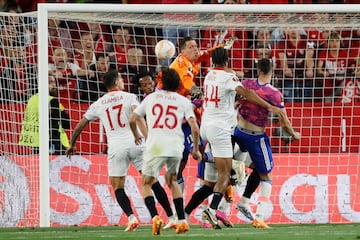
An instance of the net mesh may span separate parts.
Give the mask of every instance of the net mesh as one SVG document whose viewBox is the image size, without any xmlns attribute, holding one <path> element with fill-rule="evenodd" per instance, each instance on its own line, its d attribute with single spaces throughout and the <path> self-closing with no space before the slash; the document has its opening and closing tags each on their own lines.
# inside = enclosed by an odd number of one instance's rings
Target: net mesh
<svg viewBox="0 0 360 240">
<path fill-rule="evenodd" d="M 294 14 L 240 13 L 220 14 L 163 14 L 50 12 L 49 17 L 49 37 L 48 41 L 49 57 L 49 71 L 57 77 L 59 99 L 70 116 L 72 128 L 79 121 L 89 105 L 106 91 L 101 83 L 102 75 L 110 68 L 117 68 L 125 80 L 125 90 L 143 96 L 138 80 L 138 73 L 149 70 L 155 78 L 160 65 L 169 63 L 156 59 L 154 49 L 157 42 L 168 37 L 178 46 L 178 40 L 187 35 L 193 36 L 201 50 L 205 50 L 223 42 L 232 35 L 238 38 L 230 52 L 230 65 L 242 78 L 256 78 L 256 61 L 261 56 L 273 59 L 275 69 L 272 84 L 283 92 L 288 115 L 295 129 L 301 132 L 302 140 L 296 143 L 280 127 L 275 115 L 271 117 L 267 131 L 272 145 L 277 173 L 274 177 L 273 208 L 268 218 L 270 223 L 307 222 L 346 222 L 359 220 L 355 212 L 360 210 L 356 204 L 360 199 L 359 191 L 360 113 L 360 85 L 358 63 L 360 36 L 360 14 L 322 14 L 318 13 Z M 37 157 L 32 147 L 18 144 L 27 101 L 38 91 L 37 47 L 37 40 L 36 13 L 15 15 L 2 13 L 0 17 L 0 60 L 0 117 L 0 158 L 10 167 L 0 167 L 0 206 L 3 226 L 21 226 L 38 225 L 38 188 L 34 187 L 39 181 Z M 68 162 L 64 156 L 52 157 L 51 193 L 52 225 L 80 224 L 85 225 L 102 225 L 124 223 L 126 219 L 117 205 L 108 186 L 106 170 L 102 163 L 107 160 L 102 153 L 106 153 L 106 137 L 99 122 L 94 122 L 84 130 L 77 143 L 77 151 L 84 156 L 73 162 Z M 140 216 L 143 210 L 139 191 L 134 185 L 141 183 L 139 176 L 131 169 L 132 178 L 127 182 L 132 201 L 139 202 L 135 212 Z M 185 203 L 199 184 L 195 176 L 196 166 L 192 161 L 184 174 L 189 187 L 185 194 Z M 202 63 L 196 82 L 199 87 L 211 65 L 211 58 Z M 19 208 L 14 207 L 10 197 L 14 189 L 29 189 L 16 203 Z M 9 184 L 8 179 L 12 179 L 13 172 L 25 181 L 16 181 L 16 188 Z M 236 222 L 244 222 L 243 218 L 233 210 L 230 216 Z M 190 222 L 202 222 L 198 209 Z M 240 198 L 245 182 L 238 189 L 235 202 Z M 328 201 L 324 210 L 320 205 L 320 201 Z M 84 183 L 80 188 L 72 188 L 69 183 L 77 185 Z M 146 210 L 142 222 L 149 220 Z M 72 129 L 65 129 L 68 136 L 72 134 Z M 288 200 L 287 195 L 293 196 L 293 200 Z M 84 194 L 84 198 L 79 197 L 79 193 Z M 333 42 L 327 41 L 330 35 Z M 256 199 L 256 192 L 252 200 Z"/>
</svg>

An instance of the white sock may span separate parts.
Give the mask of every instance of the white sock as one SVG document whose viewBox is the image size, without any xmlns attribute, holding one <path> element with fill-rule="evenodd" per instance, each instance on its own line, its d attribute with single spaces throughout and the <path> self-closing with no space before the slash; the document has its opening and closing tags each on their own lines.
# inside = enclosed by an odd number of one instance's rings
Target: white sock
<svg viewBox="0 0 360 240">
<path fill-rule="evenodd" d="M 185 214 L 185 218 L 188 222 L 189 221 L 190 215 L 186 213 Z"/>
<path fill-rule="evenodd" d="M 210 208 L 208 208 L 211 214 L 215 215 L 216 214 L 216 210 L 209 207 Z"/>
<path fill-rule="evenodd" d="M 256 218 L 258 218 L 262 220 L 264 220 L 264 216 L 267 209 L 268 203 L 271 193 L 272 188 L 272 184 L 271 180 L 267 181 L 260 180 L 260 191 L 258 199 L 258 204 L 256 214 Z"/>
<path fill-rule="evenodd" d="M 225 213 L 230 204 L 231 203 L 228 203 L 223 197 L 221 201 L 220 202 L 220 203 L 218 207 L 218 210 Z"/>
<path fill-rule="evenodd" d="M 175 215 L 171 215 L 173 216 L 170 216 L 168 220 L 170 221 L 171 220 L 176 221 L 177 219 Z"/>
<path fill-rule="evenodd" d="M 134 214 L 131 214 L 128 218 L 129 222 L 130 221 L 136 220 L 136 218 Z"/>
<path fill-rule="evenodd" d="M 205 204 L 204 202 L 199 205 L 201 206 L 199 206 L 201 210 L 204 210 L 208 208 L 209 206 L 208 201 L 207 203 L 207 200 Z"/>
<path fill-rule="evenodd" d="M 184 182 L 180 182 L 182 183 L 178 183 L 181 190 L 182 194 L 184 193 Z"/>
<path fill-rule="evenodd" d="M 249 205 L 250 201 L 250 199 L 246 197 L 242 196 L 240 200 L 240 203 L 243 205 Z"/>
</svg>

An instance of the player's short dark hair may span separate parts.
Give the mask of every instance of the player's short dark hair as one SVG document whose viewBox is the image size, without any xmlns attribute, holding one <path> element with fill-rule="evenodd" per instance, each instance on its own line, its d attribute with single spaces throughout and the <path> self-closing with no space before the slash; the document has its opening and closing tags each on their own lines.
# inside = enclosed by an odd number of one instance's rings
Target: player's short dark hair
<svg viewBox="0 0 360 240">
<path fill-rule="evenodd" d="M 104 74 L 103 79 L 103 83 L 104 85 L 108 90 L 113 88 L 115 85 L 116 81 L 119 76 L 119 72 L 117 70 L 113 69 L 110 70 Z"/>
<path fill-rule="evenodd" d="M 132 80 L 131 78 L 133 84 L 137 86 L 140 85 L 140 79 L 145 78 L 143 77 L 149 76 L 155 83 L 154 74 L 151 72 L 147 70 L 149 69 L 140 69 L 132 78 Z"/>
<path fill-rule="evenodd" d="M 263 73 L 263 74 L 267 74 L 271 72 L 272 71 L 272 67 L 273 67 L 272 61 L 271 59 L 263 58 L 259 60 L 258 59 L 257 68 L 257 69 Z"/>
<path fill-rule="evenodd" d="M 188 36 L 186 37 L 185 37 L 182 39 L 181 40 L 179 43 L 179 48 L 181 52 L 186 46 L 186 43 L 189 41 L 193 41 L 194 39 L 192 37 Z"/>
<path fill-rule="evenodd" d="M 153 78 L 153 74 L 149 71 L 145 70 L 140 70 L 136 75 L 136 76 L 138 80 L 138 83 L 140 79 L 144 77 L 148 76 L 152 78 Z"/>
<path fill-rule="evenodd" d="M 212 61 L 215 65 L 224 66 L 225 66 L 228 61 L 228 54 L 227 50 L 222 47 L 218 47 L 212 51 Z"/>
<path fill-rule="evenodd" d="M 162 82 L 163 86 L 162 89 L 164 90 L 176 92 L 180 85 L 180 77 L 176 70 L 167 67 L 163 67 L 165 68 L 162 68 Z"/>
</svg>

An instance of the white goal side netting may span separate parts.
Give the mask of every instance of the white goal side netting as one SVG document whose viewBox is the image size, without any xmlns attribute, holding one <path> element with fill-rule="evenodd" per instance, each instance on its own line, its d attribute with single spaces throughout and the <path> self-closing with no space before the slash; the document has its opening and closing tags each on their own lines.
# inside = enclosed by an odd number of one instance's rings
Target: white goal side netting
<svg viewBox="0 0 360 240">
<path fill-rule="evenodd" d="M 117 203 L 108 180 L 106 150 L 106 136 L 100 122 L 96 121 L 86 127 L 77 142 L 78 156 L 68 159 L 64 154 L 66 143 L 73 133 L 73 129 L 90 105 L 106 92 L 102 82 L 103 74 L 110 69 L 117 69 L 123 77 L 126 91 L 134 93 L 142 100 L 144 93 L 138 78 L 149 73 L 155 81 L 161 65 L 168 65 L 172 60 L 159 62 L 154 53 L 156 42 L 166 38 L 175 44 L 179 54 L 178 43 L 183 37 L 190 36 L 195 39 L 200 50 L 204 51 L 224 42 L 231 37 L 238 37 L 229 53 L 229 65 L 241 79 L 257 78 L 256 63 L 261 58 L 271 58 L 275 66 L 271 84 L 283 93 L 287 113 L 294 127 L 302 136 L 301 141 L 295 141 L 281 128 L 276 116 L 270 116 L 267 131 L 272 145 L 275 167 L 273 173 L 273 189 L 266 217 L 267 223 L 343 223 L 360 222 L 360 10 L 345 13 L 300 11 L 282 13 L 263 10 L 242 12 L 236 8 L 233 12 L 187 12 L 179 9 L 179 13 L 169 12 L 151 12 L 147 13 L 114 11 L 114 5 L 108 5 L 109 11 L 96 12 L 93 4 L 89 11 L 48 11 L 48 45 L 39 45 L 38 13 L 20 14 L 0 13 L 0 226 L 38 226 L 40 222 L 39 185 L 41 181 L 39 149 L 42 138 L 39 133 L 38 115 L 24 119 L 26 107 L 38 105 L 29 100 L 39 92 L 39 83 L 49 80 L 39 77 L 39 71 L 47 71 L 56 76 L 57 94 L 61 107 L 68 115 L 70 124 L 56 129 L 50 129 L 50 138 L 58 136 L 64 148 L 55 152 L 53 142 L 49 145 L 50 225 L 126 225 L 127 218 Z M 140 175 L 131 166 L 125 189 L 141 222 L 145 224 L 151 221 L 141 196 Z M 189 160 L 184 172 L 185 184 L 184 200 L 186 204 L 199 185 L 196 161 Z M 206 74 L 212 66 L 210 57 L 201 60 L 194 82 L 201 87 Z M 224 210 L 234 223 L 243 223 L 247 220 L 232 205 Z M 38 48 L 48 48 L 47 67 L 39 66 Z M 239 201 L 246 184 L 246 180 L 236 187 L 234 202 Z M 201 224 L 201 209 L 197 208 L 190 219 L 191 223 Z M 250 204 L 255 212 L 258 192 L 254 192 Z M 40 107 L 39 113 L 49 111 Z M 50 118 L 49 127 L 54 126 Z"/>
</svg>

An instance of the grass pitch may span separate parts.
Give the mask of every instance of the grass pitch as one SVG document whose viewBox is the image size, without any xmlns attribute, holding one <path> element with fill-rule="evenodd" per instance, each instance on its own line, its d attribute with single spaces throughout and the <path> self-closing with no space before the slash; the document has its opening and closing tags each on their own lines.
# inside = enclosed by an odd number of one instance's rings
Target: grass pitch
<svg viewBox="0 0 360 240">
<path fill-rule="evenodd" d="M 68 240 L 72 239 L 95 240 L 99 239 L 114 240 L 124 239 L 128 240 L 165 239 L 200 240 L 200 239 L 235 240 L 260 240 L 258 239 L 270 240 L 351 240 L 360 239 L 360 224 L 314 224 L 292 225 L 271 225 L 272 229 L 256 229 L 246 224 L 236 225 L 233 228 L 223 228 L 222 230 L 204 229 L 197 225 L 191 225 L 190 231 L 184 234 L 177 235 L 174 230 L 164 230 L 160 236 L 151 236 L 151 226 L 142 226 L 138 228 L 133 232 L 128 233 L 123 231 L 125 227 L 114 226 L 106 227 L 62 227 L 40 228 L 0 228 L 0 239 L 13 240 L 20 240 L 64 239 Z"/>
</svg>

